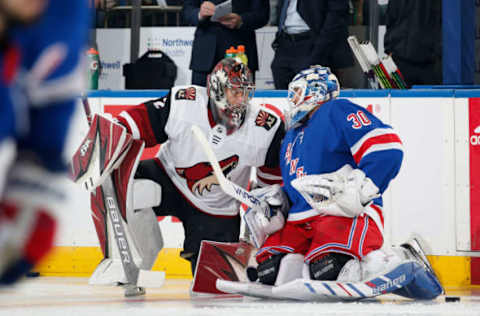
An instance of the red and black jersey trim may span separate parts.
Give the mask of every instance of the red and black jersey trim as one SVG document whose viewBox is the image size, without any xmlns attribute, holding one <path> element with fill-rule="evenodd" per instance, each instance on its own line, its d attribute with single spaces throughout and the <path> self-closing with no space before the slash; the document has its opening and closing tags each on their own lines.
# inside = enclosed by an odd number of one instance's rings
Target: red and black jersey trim
<svg viewBox="0 0 480 316">
<path fill-rule="evenodd" d="M 285 135 L 285 127 L 283 122 L 282 120 L 273 138 L 266 155 L 265 164 L 264 164 L 266 167 L 273 168 L 280 166 L 280 150 L 283 139 Z"/>
<path fill-rule="evenodd" d="M 165 129 L 169 117 L 171 106 L 170 98 L 172 94 L 169 92 L 168 94 L 161 98 L 149 101 L 144 104 L 147 110 L 148 116 L 153 133 L 158 144 L 164 143 L 168 139 L 168 135 L 166 134 Z"/>
</svg>

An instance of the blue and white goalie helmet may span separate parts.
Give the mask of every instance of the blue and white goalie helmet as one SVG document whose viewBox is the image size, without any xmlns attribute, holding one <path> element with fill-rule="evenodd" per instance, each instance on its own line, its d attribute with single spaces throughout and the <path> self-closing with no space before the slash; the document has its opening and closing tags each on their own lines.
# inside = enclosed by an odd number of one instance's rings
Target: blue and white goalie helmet
<svg viewBox="0 0 480 316">
<path fill-rule="evenodd" d="M 288 106 L 285 117 L 286 121 L 287 129 L 298 126 L 314 108 L 323 103 L 338 96 L 340 91 L 340 85 L 336 76 L 329 70 L 331 68 L 315 65 L 298 73 L 291 81 L 288 88 Z"/>
</svg>

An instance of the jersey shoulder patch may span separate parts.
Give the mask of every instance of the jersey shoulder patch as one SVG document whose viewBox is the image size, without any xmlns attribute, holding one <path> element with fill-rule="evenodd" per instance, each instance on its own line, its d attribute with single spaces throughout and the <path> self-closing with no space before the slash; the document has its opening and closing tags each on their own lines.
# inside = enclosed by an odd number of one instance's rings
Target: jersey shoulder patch
<svg viewBox="0 0 480 316">
<path fill-rule="evenodd" d="M 255 125 L 261 127 L 265 128 L 268 132 L 272 127 L 274 127 L 278 120 L 278 117 L 273 114 L 268 112 L 268 111 L 261 109 L 260 109 L 255 119 Z"/>
<path fill-rule="evenodd" d="M 178 89 L 175 94 L 175 100 L 192 100 L 192 101 L 196 100 L 197 92 L 195 87 L 188 87 L 186 88 Z"/>
<path fill-rule="evenodd" d="M 255 126 L 262 127 L 268 131 L 270 131 L 277 123 L 283 119 L 283 113 L 279 109 L 274 106 L 270 104 L 262 104 L 253 106 L 252 105 L 253 113 L 256 113 L 254 123 L 255 121 Z"/>
</svg>

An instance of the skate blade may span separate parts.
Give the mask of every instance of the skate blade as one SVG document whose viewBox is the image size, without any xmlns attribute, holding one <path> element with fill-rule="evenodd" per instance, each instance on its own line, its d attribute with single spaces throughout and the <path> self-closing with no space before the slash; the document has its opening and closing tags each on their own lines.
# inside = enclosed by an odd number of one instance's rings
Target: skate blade
<svg viewBox="0 0 480 316">
<path fill-rule="evenodd" d="M 138 296 L 143 295 L 146 293 L 145 290 L 145 288 L 130 284 L 126 284 L 128 285 L 124 285 L 124 296 L 127 297 L 134 297 Z"/>
</svg>

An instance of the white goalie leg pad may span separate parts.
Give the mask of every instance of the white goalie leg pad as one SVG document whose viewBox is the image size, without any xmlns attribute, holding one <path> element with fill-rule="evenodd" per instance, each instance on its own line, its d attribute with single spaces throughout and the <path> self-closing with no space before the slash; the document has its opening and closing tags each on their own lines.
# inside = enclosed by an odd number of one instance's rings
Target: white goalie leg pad
<svg viewBox="0 0 480 316">
<path fill-rule="evenodd" d="M 361 267 L 362 276 L 362 280 L 370 279 L 376 276 L 382 275 L 398 266 L 403 263 L 407 261 L 407 258 L 403 258 L 398 254 L 390 249 L 380 249 L 371 252 L 362 259 L 360 263 Z"/>
<path fill-rule="evenodd" d="M 108 246 L 106 256 L 99 265 L 98 265 L 89 279 L 89 285 L 116 285 L 129 283 L 128 282 L 122 262 L 123 258 L 118 247 L 113 230 L 111 216 L 110 212 L 107 212 L 106 227 L 107 233 L 106 231 L 107 244 Z M 122 217 L 121 220 L 122 224 L 125 229 L 126 238 L 133 256 L 135 264 L 138 260 L 138 251 L 136 251 L 128 227 Z"/>
<path fill-rule="evenodd" d="M 125 236 L 130 247 L 132 258 L 127 259 L 123 253 L 121 253 L 116 242 L 111 221 L 111 219 L 107 219 L 107 225 L 108 251 L 107 256 L 96 268 L 89 280 L 89 284 L 94 285 L 115 285 L 128 283 L 124 268 L 122 264 L 122 260 L 128 260 L 132 259 L 136 266 L 143 270 L 150 270 L 163 244 L 163 242 L 156 218 L 150 208 L 138 212 L 139 216 L 135 216 L 131 223 L 127 223 L 121 219 L 125 232 Z M 137 246 L 145 239 L 149 246 Z M 152 242 L 147 240 L 148 236 L 154 240 L 155 247 L 150 246 Z M 141 234 L 137 232 L 142 230 L 145 232 Z M 153 230 L 155 235 L 149 235 Z M 148 227 L 143 226 L 144 221 Z M 111 216 L 109 212 L 106 216 Z M 157 231 L 154 230 L 156 227 Z"/>
<path fill-rule="evenodd" d="M 339 274 L 337 281 L 342 282 L 358 282 L 382 275 L 408 260 L 408 259 L 399 255 L 393 251 L 387 251 L 380 249 L 381 250 L 372 251 L 360 261 L 357 259 L 352 259 L 347 262 L 342 269 Z"/>
<path fill-rule="evenodd" d="M 163 247 L 163 239 L 157 219 L 151 207 L 159 205 L 161 201 L 161 186 L 151 180 L 143 179 L 136 179 L 130 184 L 126 199 L 127 199 L 127 222 L 122 220 L 125 230 L 126 235 L 135 264 L 141 269 L 146 270 L 150 270 L 153 266 L 159 252 Z M 89 280 L 89 284 L 98 285 L 113 285 L 121 283 L 126 283 L 127 279 L 121 262 L 122 258 L 115 239 L 110 220 L 107 220 L 108 256 L 97 267 Z"/>
<path fill-rule="evenodd" d="M 357 259 L 351 259 L 346 263 L 340 271 L 340 272 L 337 278 L 337 281 L 342 282 L 358 282 L 362 280 L 362 270 L 360 261 Z"/>
<path fill-rule="evenodd" d="M 140 259 L 137 265 L 140 269 L 150 270 L 153 266 L 159 252 L 163 247 L 163 239 L 157 219 L 151 207 L 160 205 L 161 199 L 161 186 L 153 181 L 146 179 L 138 179 L 134 180 L 132 193 L 133 207 L 129 207 L 128 196 L 127 197 L 127 217 L 128 227 L 135 245 L 135 247 L 138 252 Z"/>
<path fill-rule="evenodd" d="M 294 254 L 288 254 L 283 257 L 280 264 L 279 269 L 275 283 L 275 286 L 281 285 L 302 277 L 302 273 L 304 264 L 304 256 L 300 254 L 292 253 Z"/>
<path fill-rule="evenodd" d="M 151 180 L 145 179 L 135 179 L 133 185 L 133 190 L 130 190 L 132 195 L 131 197 L 127 196 L 127 207 L 128 205 L 128 199 L 131 198 L 132 200 L 132 204 L 131 208 L 135 210 L 154 207 L 159 205 L 161 201 L 161 186 L 155 182 Z"/>
</svg>

